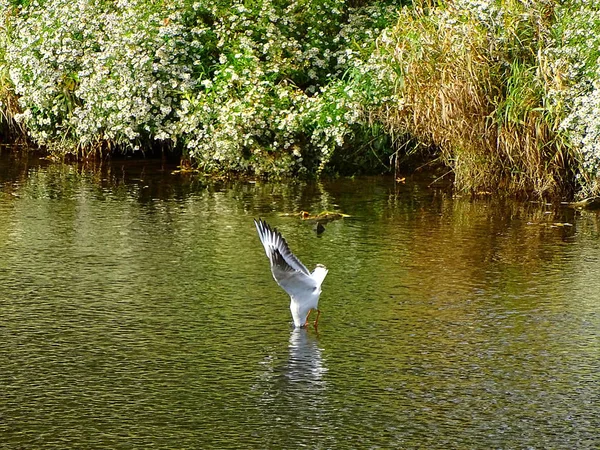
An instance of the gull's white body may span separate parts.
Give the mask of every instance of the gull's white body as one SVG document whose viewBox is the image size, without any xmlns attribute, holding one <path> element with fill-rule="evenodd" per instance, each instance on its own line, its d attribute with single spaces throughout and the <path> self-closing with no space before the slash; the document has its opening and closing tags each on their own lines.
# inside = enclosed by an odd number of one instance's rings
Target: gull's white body
<svg viewBox="0 0 600 450">
<path fill-rule="evenodd" d="M 319 315 L 318 303 L 321 292 L 321 285 L 328 271 L 324 266 L 318 264 L 312 273 L 293 255 L 283 237 L 276 229 L 272 229 L 267 223 L 259 219 L 254 221 L 261 241 L 265 249 L 266 254 L 270 261 L 272 274 L 276 282 L 289 294 L 291 299 L 290 308 L 295 327 L 302 327 L 306 325 L 308 316 L 311 310 L 316 310 Z"/>
</svg>

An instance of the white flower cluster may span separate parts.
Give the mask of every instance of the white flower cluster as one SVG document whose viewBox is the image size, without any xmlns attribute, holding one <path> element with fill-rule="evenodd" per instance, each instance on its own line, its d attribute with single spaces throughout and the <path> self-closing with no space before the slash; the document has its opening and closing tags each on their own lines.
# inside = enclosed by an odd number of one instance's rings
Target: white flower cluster
<svg viewBox="0 0 600 450">
<path fill-rule="evenodd" d="M 194 88 L 197 84 L 192 60 L 201 50 L 186 46 L 193 32 L 185 29 L 182 23 L 182 11 L 167 5 L 152 10 L 142 1 L 130 0 L 104 4 L 82 0 L 75 1 L 55 0 L 42 2 L 37 0 L 21 10 L 15 20 L 11 43 L 6 48 L 6 60 L 23 112 L 15 118 L 25 122 L 31 136 L 42 145 L 52 145 L 66 138 L 77 146 L 88 147 L 98 143 L 115 144 L 136 150 L 144 139 L 167 139 L 174 109 L 178 103 L 180 94 Z"/>
<path fill-rule="evenodd" d="M 177 2 L 138 0 L 33 0 L 25 6 L 11 7 L 12 0 L 0 0 L 11 14 L 8 45 L 2 50 L 22 111 L 15 119 L 23 123 L 32 138 L 42 145 L 72 149 L 111 146 L 134 151 L 156 143 L 179 147 L 206 170 L 238 170 L 275 174 L 321 169 L 329 160 L 332 151 L 341 147 L 358 119 L 357 108 L 350 101 L 353 93 L 338 87 L 338 80 L 355 62 L 365 57 L 394 10 L 386 6 L 348 9 L 343 0 L 289 1 L 261 0 L 249 6 L 245 1 L 205 0 Z"/>
<path fill-rule="evenodd" d="M 556 13 L 558 20 L 556 28 L 557 41 L 551 53 L 554 59 L 553 63 L 557 68 L 556 72 L 562 77 L 561 83 L 566 89 L 554 93 L 555 99 L 563 104 L 567 113 L 561 124 L 561 129 L 566 133 L 573 148 L 578 151 L 579 163 L 577 177 L 580 190 L 579 195 L 583 197 L 600 194 L 600 3 L 594 0 L 568 0 L 558 7 Z"/>
</svg>

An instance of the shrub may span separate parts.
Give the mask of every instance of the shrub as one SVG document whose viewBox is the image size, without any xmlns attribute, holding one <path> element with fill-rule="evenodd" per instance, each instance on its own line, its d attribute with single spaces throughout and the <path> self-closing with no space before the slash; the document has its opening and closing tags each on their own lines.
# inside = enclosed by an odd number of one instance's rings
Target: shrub
<svg viewBox="0 0 600 450">
<path fill-rule="evenodd" d="M 583 197 L 600 194 L 600 19 L 600 4 L 593 0 L 568 0 L 560 3 L 556 11 L 556 22 L 553 28 L 554 45 L 551 50 L 552 64 L 556 69 L 558 88 L 553 94 L 556 103 L 563 105 L 565 113 L 559 128 L 568 136 L 569 145 L 577 153 L 578 169 L 576 176 L 579 195 Z"/>
<path fill-rule="evenodd" d="M 6 48 L 6 64 L 23 112 L 15 115 L 36 142 L 58 152 L 73 151 L 86 153 L 111 147 L 134 151 L 158 145 L 179 149 L 207 171 L 230 170 L 270 174 L 308 173 L 324 170 L 334 152 L 343 148 L 345 138 L 353 136 L 357 124 L 348 119 L 352 114 L 343 90 L 332 88 L 361 52 L 368 53 L 380 29 L 389 23 L 394 10 L 377 3 L 356 9 L 347 8 L 343 0 L 293 1 L 261 0 L 247 7 L 244 2 L 187 0 L 180 2 L 129 0 L 91 2 L 84 0 L 34 0 L 24 5 L 10 5 L 18 9 Z"/>
<path fill-rule="evenodd" d="M 389 169 L 402 151 L 425 149 L 450 168 L 458 188 L 475 191 L 503 189 L 510 192 L 562 193 L 574 185 L 582 196 L 600 194 L 600 93 L 600 8 L 594 0 L 488 0 L 418 1 L 401 9 L 401 1 L 337 0 L 259 0 L 255 2 L 191 0 L 170 3 L 165 0 L 0 0 L 0 108 L 5 126 L 15 118 L 34 141 L 59 154 L 160 148 L 178 151 L 206 171 L 237 171 L 266 175 L 315 174 L 323 171 Z"/>
</svg>

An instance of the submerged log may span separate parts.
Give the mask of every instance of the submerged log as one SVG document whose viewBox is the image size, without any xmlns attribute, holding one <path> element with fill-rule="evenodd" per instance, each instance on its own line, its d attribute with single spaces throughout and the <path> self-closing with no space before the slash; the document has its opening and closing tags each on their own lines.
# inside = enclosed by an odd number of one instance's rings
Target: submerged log
<svg viewBox="0 0 600 450">
<path fill-rule="evenodd" d="M 345 217 L 350 217 L 346 214 L 326 211 L 320 213 L 316 215 L 312 215 L 305 211 L 301 211 L 300 215 L 303 220 L 312 220 L 321 223 L 327 223 L 332 221 L 341 219 Z"/>
<path fill-rule="evenodd" d="M 600 197 L 590 197 L 580 201 L 567 203 L 568 206 L 577 209 L 600 209 Z"/>
</svg>

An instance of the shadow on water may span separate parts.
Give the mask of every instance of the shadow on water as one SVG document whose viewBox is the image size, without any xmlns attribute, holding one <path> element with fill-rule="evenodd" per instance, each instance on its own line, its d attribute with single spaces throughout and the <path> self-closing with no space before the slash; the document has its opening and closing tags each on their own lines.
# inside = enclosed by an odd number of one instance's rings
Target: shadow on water
<svg viewBox="0 0 600 450">
<path fill-rule="evenodd" d="M 552 204 L 514 201 L 495 197 L 455 197 L 448 188 L 432 188 L 426 174 L 399 184 L 385 177 L 329 180 L 280 184 L 257 181 L 208 181 L 196 176 L 172 175 L 173 168 L 161 162 L 120 161 L 91 168 L 42 162 L 0 154 L 0 423 L 0 445 L 9 448 L 263 448 L 525 448 L 598 449 L 598 353 L 600 349 L 600 222 L 596 213 L 575 211 Z M 330 270 L 322 288 L 320 330 L 290 330 L 289 298 L 274 282 L 251 219 L 261 217 L 281 230 L 296 255 L 310 268 L 321 262 Z M 347 218 L 326 224 L 326 231 L 318 237 L 310 223 L 290 214 L 302 212 L 341 211 Z"/>
</svg>

